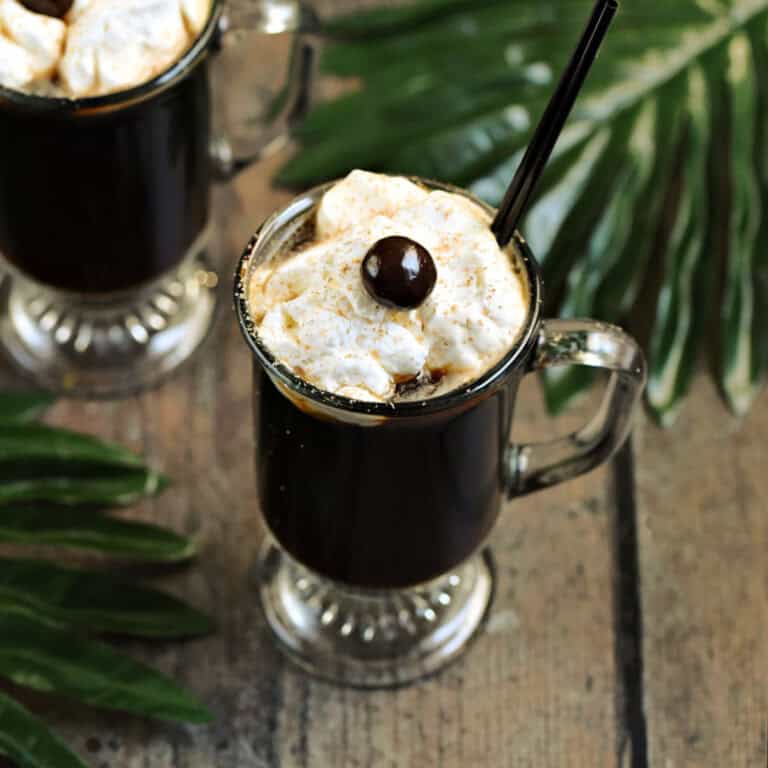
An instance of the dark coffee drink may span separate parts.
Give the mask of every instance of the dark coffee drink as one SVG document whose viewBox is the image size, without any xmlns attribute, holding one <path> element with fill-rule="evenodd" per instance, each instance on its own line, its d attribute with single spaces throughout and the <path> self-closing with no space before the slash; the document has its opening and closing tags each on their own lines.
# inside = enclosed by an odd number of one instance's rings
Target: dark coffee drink
<svg viewBox="0 0 768 768">
<path fill-rule="evenodd" d="M 504 482 L 501 445 L 507 445 L 517 380 L 513 380 L 480 403 L 413 418 L 392 418 L 375 427 L 336 422 L 299 409 L 277 389 L 268 376 L 256 365 L 254 404 L 256 424 L 258 491 L 265 520 L 282 547 L 307 567 L 336 581 L 367 587 L 402 587 L 422 583 L 448 571 L 477 551 L 497 519 Z"/>
<path fill-rule="evenodd" d="M 300 57 L 299 26 L 302 16 L 299 0 L 257 3 L 250 10 L 227 3 L 227 25 L 222 24 L 223 0 L 0 0 L 0 268 L 8 264 L 10 274 L 0 319 L 0 348 L 40 386 L 72 394 L 102 397 L 139 390 L 175 371 L 204 341 L 213 319 L 218 280 L 208 244 L 210 163 L 221 181 L 234 175 L 282 137 L 305 104 L 309 72 L 308 59 Z M 224 85 L 245 79 L 231 72 L 246 69 L 237 58 L 253 62 L 253 50 L 269 51 L 267 66 L 252 66 L 237 100 L 249 108 L 229 113 L 233 93 L 219 93 L 214 105 L 208 85 L 208 67 L 220 53 Z M 215 141 L 211 142 L 211 109 L 223 115 Z"/>
<path fill-rule="evenodd" d="M 209 159 L 209 95 L 206 66 L 203 61 L 192 74 L 165 91 L 137 104 L 95 114 L 66 113 L 56 116 L 19 105 L 5 104 L 0 100 L 0 164 L 0 254 L 22 272 L 47 285 L 77 293 L 122 291 L 149 281 L 171 270 L 184 258 L 205 229 L 208 221 Z"/>
<path fill-rule="evenodd" d="M 0 111 L 0 227 L 0 254 L 23 274 L 50 287 L 78 293 L 109 293 L 130 290 L 172 270 L 200 243 L 208 221 L 210 110 L 206 60 L 189 52 L 199 36 L 210 37 L 212 0 L 79 0 L 75 3 L 46 0 L 5 0 L 0 11 Z M 187 55 L 190 72 L 165 88 L 146 87 L 146 93 L 130 91 L 169 69 Z"/>
<path fill-rule="evenodd" d="M 495 523 L 504 486 L 503 453 L 498 447 L 508 443 L 517 377 L 468 406 L 458 403 L 429 414 L 420 406 L 483 377 L 514 347 L 528 319 L 529 304 L 522 261 L 514 247 L 502 251 L 490 233 L 488 212 L 460 195 L 427 189 L 406 180 L 355 172 L 325 193 L 313 218 L 293 233 L 288 243 L 249 272 L 247 298 L 250 317 L 268 351 L 295 376 L 331 397 L 347 398 L 364 409 L 370 403 L 389 403 L 393 413 L 369 421 L 337 420 L 277 387 L 259 365 L 254 372 L 259 495 L 267 524 L 283 548 L 308 568 L 336 581 L 363 587 L 398 588 L 425 582 L 451 570 L 476 551 Z M 407 419 L 398 412 L 410 409 Z"/>
<path fill-rule="evenodd" d="M 644 363 L 636 343 L 617 328 L 592 321 L 544 321 L 541 317 L 541 277 L 524 240 L 517 234 L 508 248 L 500 249 L 490 231 L 491 211 L 465 193 L 439 184 L 355 172 L 347 178 L 301 195 L 265 222 L 244 252 L 235 282 L 235 300 L 241 329 L 254 357 L 254 406 L 258 500 L 272 537 L 265 540 L 260 557 L 259 592 L 265 617 L 284 650 L 306 670 L 341 683 L 371 687 L 400 685 L 440 669 L 462 651 L 487 614 L 493 592 L 494 570 L 483 547 L 502 509 L 501 501 L 557 484 L 601 464 L 623 440 L 644 381 Z M 510 440 L 515 402 L 521 378 L 544 367 L 590 364 L 613 372 L 604 404 L 584 429 L 554 442 L 514 445 Z"/>
</svg>

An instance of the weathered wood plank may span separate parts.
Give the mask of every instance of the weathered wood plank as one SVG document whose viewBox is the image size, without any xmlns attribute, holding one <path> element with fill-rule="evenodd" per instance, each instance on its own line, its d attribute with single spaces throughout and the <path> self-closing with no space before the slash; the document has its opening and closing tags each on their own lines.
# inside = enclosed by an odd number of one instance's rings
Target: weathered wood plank
<svg viewBox="0 0 768 768">
<path fill-rule="evenodd" d="M 648 727 L 650 765 L 671 768 L 682 766 L 744 766 L 764 768 L 768 759 L 768 644 L 765 639 L 768 628 L 768 478 L 766 474 L 768 422 L 765 393 L 745 419 L 738 420 L 727 413 L 709 377 L 701 373 L 677 426 L 666 432 L 648 424 L 638 438 L 638 516 L 644 633 L 645 704 Z"/>
</svg>

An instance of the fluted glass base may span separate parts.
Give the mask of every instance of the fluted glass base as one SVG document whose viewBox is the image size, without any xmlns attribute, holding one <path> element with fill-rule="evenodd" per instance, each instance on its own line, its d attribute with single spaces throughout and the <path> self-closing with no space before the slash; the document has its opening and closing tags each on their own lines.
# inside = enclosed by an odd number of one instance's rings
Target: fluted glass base
<svg viewBox="0 0 768 768">
<path fill-rule="evenodd" d="M 488 555 L 476 555 L 449 573 L 418 587 L 400 590 L 359 590 L 330 581 L 309 571 L 287 555 L 272 542 L 268 542 L 262 553 L 260 575 L 261 600 L 267 620 L 288 656 L 308 672 L 337 683 L 366 688 L 390 687 L 408 683 L 437 671 L 457 657 L 465 648 L 485 617 L 493 593 L 493 576 Z"/>
<path fill-rule="evenodd" d="M 208 265 L 204 253 L 198 250 L 185 259 L 174 272 L 144 287 L 120 294 L 93 296 L 64 293 L 29 280 L 14 270 L 11 274 L 6 310 L 0 322 L 0 341 L 12 362 L 41 387 L 73 395 L 105 397 L 138 390 L 156 382 L 171 372 L 189 357 L 205 338 L 213 317 L 217 278 Z"/>
</svg>

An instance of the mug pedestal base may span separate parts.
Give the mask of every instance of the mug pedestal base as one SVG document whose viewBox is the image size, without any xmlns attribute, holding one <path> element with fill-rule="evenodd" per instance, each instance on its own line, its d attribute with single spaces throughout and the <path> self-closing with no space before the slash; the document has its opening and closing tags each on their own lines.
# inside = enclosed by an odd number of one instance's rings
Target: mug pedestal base
<svg viewBox="0 0 768 768">
<path fill-rule="evenodd" d="M 0 342 L 13 363 L 39 386 L 69 395 L 107 397 L 139 390 L 162 379 L 187 359 L 203 341 L 211 325 L 215 306 L 215 275 L 208 266 L 203 253 L 198 252 L 188 258 L 170 275 L 146 287 L 120 295 L 101 297 L 67 294 L 27 280 L 16 272 L 11 273 L 5 314 L 0 322 Z"/>
<path fill-rule="evenodd" d="M 491 601 L 493 590 L 493 574 L 487 554 L 475 555 L 452 572 L 416 588 L 385 590 L 358 590 L 323 578 L 306 569 L 269 541 L 262 553 L 260 567 L 260 589 L 262 605 L 268 622 L 278 639 L 280 647 L 295 663 L 308 672 L 336 683 L 363 688 L 384 688 L 406 684 L 436 672 L 459 656 L 482 623 Z"/>
</svg>

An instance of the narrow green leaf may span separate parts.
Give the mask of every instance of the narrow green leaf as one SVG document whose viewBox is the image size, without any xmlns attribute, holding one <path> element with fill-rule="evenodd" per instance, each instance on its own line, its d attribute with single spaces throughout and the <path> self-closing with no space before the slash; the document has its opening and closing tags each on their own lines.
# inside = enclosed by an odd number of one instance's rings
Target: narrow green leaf
<svg viewBox="0 0 768 768">
<path fill-rule="evenodd" d="M 344 36 L 372 37 L 377 35 L 394 33 L 403 28 L 409 28 L 460 9 L 474 7 L 483 0 L 422 0 L 417 4 L 395 7 L 376 8 L 362 12 L 336 16 L 324 22 L 323 29 L 326 34 Z M 485 0 L 485 2 L 500 2 L 503 0 Z"/>
<path fill-rule="evenodd" d="M 440 73 L 446 69 L 460 80 L 472 71 L 479 72 L 487 65 L 507 64 L 513 66 L 526 59 L 535 60 L 543 30 L 550 37 L 556 11 L 547 3 L 518 5 L 517 12 L 511 13 L 508 3 L 481 2 L 459 12 L 434 19 L 430 24 L 399 31 L 397 35 L 390 35 L 355 43 L 333 44 L 326 49 L 321 60 L 321 71 L 332 75 L 361 77 L 369 85 L 378 86 L 392 77 L 387 70 L 399 76 L 418 70 Z M 578 31 L 577 27 L 568 28 L 566 19 L 562 19 L 561 34 L 565 41 L 570 36 L 575 41 Z M 515 48 L 505 49 L 510 40 L 515 40 Z M 567 57 L 569 50 L 564 44 L 562 54 Z"/>
<path fill-rule="evenodd" d="M 42 561 L 6 559 L 0 558 L 0 602 L 22 605 L 33 611 L 36 615 L 83 629 L 142 637 L 181 637 L 202 635 L 211 631 L 212 623 L 208 618 L 175 598 L 154 590 L 123 583 L 102 572 L 91 572 L 57 567 Z"/>
<path fill-rule="evenodd" d="M 723 365 L 722 385 L 731 408 L 740 415 L 747 411 L 761 384 L 762 373 L 753 343 L 759 334 L 765 333 L 765 328 L 755 327 L 755 298 L 753 278 L 754 259 L 760 223 L 762 201 L 754 159 L 757 95 L 754 64 L 748 39 L 744 35 L 733 38 L 728 49 L 728 66 L 726 75 L 732 97 L 730 143 L 731 173 L 731 196 L 728 256 L 722 314 Z"/>
<path fill-rule="evenodd" d="M 677 137 L 681 131 L 682 113 L 680 105 L 685 103 L 687 96 L 687 78 L 672 83 L 658 94 L 658 118 L 655 126 L 653 171 L 635 206 L 633 217 L 632 237 L 628 240 L 619 257 L 603 277 L 596 300 L 596 316 L 602 319 L 617 321 L 626 316 L 639 295 L 649 263 L 657 246 L 657 233 L 664 215 L 667 192 L 674 180 L 675 168 L 675 153 L 679 145 L 669 137 Z"/>
<path fill-rule="evenodd" d="M 579 207 L 581 202 L 581 212 L 597 198 L 596 183 L 600 183 L 599 168 L 613 152 L 608 150 L 612 142 L 611 130 L 603 129 L 588 142 L 579 159 L 554 187 L 537 201 L 526 218 L 523 231 L 534 253 L 546 270 L 547 265 L 557 260 L 553 256 L 556 247 L 561 253 L 565 245 L 563 237 L 576 237 L 583 242 L 583 220 Z M 579 233 L 569 229 L 569 222 L 580 219 Z M 557 238 L 563 233 L 559 243 Z"/>
<path fill-rule="evenodd" d="M 655 129 L 658 112 L 657 100 L 648 100 L 636 114 L 627 142 L 623 164 L 615 166 L 616 183 L 614 192 L 587 244 L 584 257 L 579 259 L 568 280 L 568 290 L 561 308 L 562 317 L 576 317 L 589 315 L 593 313 L 597 292 L 604 276 L 618 260 L 632 234 L 633 218 L 636 206 L 645 189 L 653 171 Z"/>
<path fill-rule="evenodd" d="M 104 465 L 129 468 L 142 468 L 142 459 L 120 446 L 105 442 L 97 438 L 63 429 L 39 424 L 0 426 L 0 466 L 11 462 L 56 463 L 70 462 L 85 465 Z"/>
<path fill-rule="evenodd" d="M 79 549 L 91 550 L 148 561 L 175 562 L 191 558 L 195 553 L 194 544 L 189 540 L 171 531 L 149 524 L 112 518 L 81 509 L 12 507 L 0 507 L 0 542 L 21 545 L 35 545 L 64 546 Z"/>
<path fill-rule="evenodd" d="M 0 753 L 8 757 L 20 768 L 88 768 L 85 764 L 54 734 L 41 721 L 0 690 Z"/>
<path fill-rule="evenodd" d="M 587 143 L 593 137 L 593 127 L 590 122 L 571 122 L 565 126 L 537 188 L 536 201 L 544 198 L 577 163 Z M 518 151 L 503 160 L 499 165 L 485 172 L 468 185 L 471 192 L 492 205 L 498 207 L 502 201 L 510 180 L 514 177 L 525 150 L 522 146 Z"/>
<path fill-rule="evenodd" d="M 406 172 L 429 178 L 450 179 L 460 185 L 475 178 L 489 166 L 493 166 L 524 146 L 532 124 L 532 111 L 522 104 L 505 105 L 499 104 L 501 93 L 493 97 L 491 112 L 483 111 L 478 116 L 470 115 L 470 119 L 457 125 L 450 124 L 445 128 L 438 126 L 430 133 L 417 136 L 391 153 L 387 161 L 388 167 L 399 172 Z"/>
<path fill-rule="evenodd" d="M 631 236 L 634 210 L 651 174 L 654 155 L 654 135 L 658 105 L 656 100 L 648 100 L 637 113 L 628 139 L 624 163 L 616 166 L 615 173 L 615 185 L 594 229 L 587 241 L 584 254 L 577 259 L 567 279 L 565 295 L 558 314 L 566 318 L 592 317 L 595 313 L 595 306 L 598 289 L 604 277 L 616 262 Z M 594 379 L 594 371 L 581 365 L 550 369 L 544 376 L 546 401 L 550 412 L 558 413 L 591 386 Z M 603 318 L 615 322 L 620 318 L 613 316 Z"/>
<path fill-rule="evenodd" d="M 0 482 L 0 504 L 19 504 L 29 502 L 47 502 L 67 506 L 120 506 L 133 504 L 145 497 L 159 494 L 168 484 L 168 479 L 151 470 L 138 469 L 133 471 L 125 470 L 100 476 L 84 477 L 56 476 L 25 478 Z"/>
<path fill-rule="evenodd" d="M 163 720 L 200 723 L 209 721 L 212 717 L 204 705 L 168 678 L 96 641 L 74 634 L 62 627 L 42 620 L 26 609 L 0 604 L 0 675 L 23 687 L 72 698 L 98 708 L 120 710 Z"/>
<path fill-rule="evenodd" d="M 24 423 L 35 420 L 56 400 L 55 396 L 46 393 L 20 392 L 6 392 L 0 393 L 0 425 Z"/>
<path fill-rule="evenodd" d="M 454 78 L 442 71 L 439 76 L 433 71 L 415 74 L 405 83 L 398 81 L 386 86 L 387 96 L 383 97 L 372 89 L 356 92 L 315 109 L 296 133 L 307 146 L 326 153 L 351 142 L 364 142 L 365 146 L 376 145 L 391 167 L 407 167 L 411 157 L 419 159 L 420 148 L 426 148 L 439 159 L 438 151 L 442 145 L 463 147 L 461 135 L 477 133 L 485 125 L 500 124 L 500 130 L 509 130 L 509 138 L 527 136 L 532 123 L 531 109 L 543 109 L 542 87 L 537 83 L 532 82 L 524 72 L 505 68 Z M 397 135 L 409 135 L 409 144 L 392 143 L 393 126 L 397 126 Z M 455 156 L 445 161 L 463 168 L 468 162 Z M 510 104 L 509 93 L 515 93 L 516 103 Z M 282 173 L 281 178 L 291 171 L 290 163 Z M 337 126 L 330 133 L 329 126 Z"/>
<path fill-rule="evenodd" d="M 702 182 L 707 178 L 707 160 L 711 134 L 709 105 L 716 93 L 708 92 L 704 72 L 700 70 L 691 70 L 686 103 L 686 120 L 683 131 L 684 143 L 677 217 L 666 250 L 665 268 L 656 311 L 656 319 L 652 335 L 647 396 L 650 407 L 661 424 L 668 426 L 673 423 L 679 411 L 682 398 L 690 386 L 710 303 L 705 298 L 711 282 L 711 260 L 708 256 L 707 222 L 711 214 L 707 184 Z M 670 143 L 680 143 L 673 135 Z"/>
<path fill-rule="evenodd" d="M 753 325 L 753 342 L 758 368 L 755 375 L 764 379 L 768 372 L 768 334 L 761 329 L 768 328 L 768 18 L 763 18 L 754 26 L 750 34 L 755 64 L 755 73 L 758 89 L 757 121 L 755 135 L 755 162 L 762 194 L 762 219 L 754 256 L 755 319 Z"/>
<path fill-rule="evenodd" d="M 450 111 L 432 114 L 428 120 L 402 122 L 387 113 L 385 104 L 376 111 L 365 109 L 359 114 L 340 115 L 336 130 L 310 145 L 281 168 L 277 176 L 279 184 L 297 187 L 344 175 L 354 167 L 424 175 L 428 177 L 457 180 L 479 174 L 478 167 L 499 162 L 514 148 L 522 147 L 531 125 L 531 114 L 524 106 L 517 105 L 494 108 L 503 95 L 497 92 L 475 104 L 476 96 L 468 97 L 469 107 L 458 101 Z M 436 167 L 420 159 L 422 151 L 428 151 L 430 160 Z M 398 131 L 392 130 L 397 123 Z"/>
<path fill-rule="evenodd" d="M 718 8 L 712 3 L 716 15 L 711 16 L 697 9 L 702 3 L 686 3 L 686 11 L 691 14 L 690 22 L 678 33 L 663 40 L 663 46 L 659 47 L 656 39 L 642 40 L 641 51 L 634 50 L 634 58 L 624 57 L 620 83 L 614 82 L 612 86 L 590 91 L 580 102 L 576 111 L 577 115 L 589 114 L 596 120 L 610 120 L 629 106 L 636 103 L 651 93 L 664 87 L 728 43 L 731 38 L 768 9 L 768 0 L 730 0 L 730 9 Z M 625 15 L 622 24 L 631 33 L 630 25 L 635 17 Z"/>
<path fill-rule="evenodd" d="M 47 501 L 58 504 L 73 505 L 119 505 L 133 503 L 143 497 L 159 492 L 167 483 L 165 478 L 143 466 L 141 458 L 120 446 L 106 442 L 94 437 L 40 424 L 8 424 L 0 426 L 0 504 L 33 501 Z"/>
</svg>

